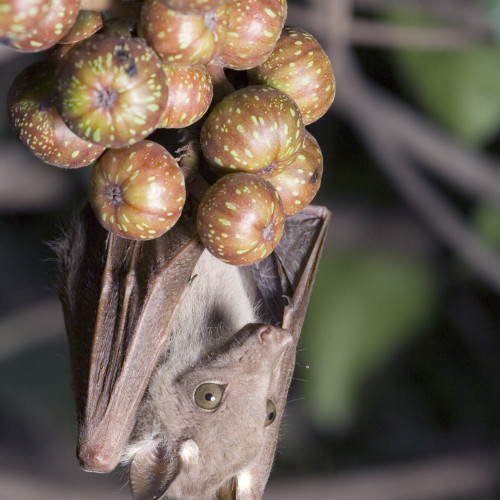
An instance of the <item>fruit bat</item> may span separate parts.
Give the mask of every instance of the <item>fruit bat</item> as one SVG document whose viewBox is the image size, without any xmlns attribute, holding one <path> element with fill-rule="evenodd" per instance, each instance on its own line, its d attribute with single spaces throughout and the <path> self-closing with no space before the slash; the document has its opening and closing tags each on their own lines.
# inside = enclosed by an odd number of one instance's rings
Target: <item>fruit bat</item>
<svg viewBox="0 0 500 500">
<path fill-rule="evenodd" d="M 241 268 L 222 263 L 203 249 L 196 232 L 196 205 L 188 202 L 179 221 L 170 231 L 156 240 L 139 242 L 119 238 L 102 229 L 88 205 L 74 218 L 64 236 L 54 246 L 59 262 L 59 290 L 68 336 L 78 423 L 77 455 L 83 470 L 108 473 L 120 464 L 128 467 L 131 490 L 135 500 L 167 498 L 182 500 L 260 500 L 272 467 L 280 423 L 295 364 L 295 354 L 330 217 L 326 207 L 310 206 L 286 221 L 284 237 L 271 255 L 257 264 Z"/>
</svg>

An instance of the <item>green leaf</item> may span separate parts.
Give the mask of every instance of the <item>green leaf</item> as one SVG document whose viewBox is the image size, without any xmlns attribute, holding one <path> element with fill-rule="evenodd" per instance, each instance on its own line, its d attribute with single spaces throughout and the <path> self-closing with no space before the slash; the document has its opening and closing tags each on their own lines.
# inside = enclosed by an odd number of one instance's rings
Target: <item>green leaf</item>
<svg viewBox="0 0 500 500">
<path fill-rule="evenodd" d="M 496 135 L 500 129 L 500 55 L 500 47 L 496 45 L 446 50 L 399 49 L 394 52 L 395 67 L 401 82 L 412 92 L 424 111 L 447 128 L 461 140 L 472 146 L 479 147 Z M 421 19 L 416 25 L 437 27 L 435 20 Z M 407 14 L 406 24 L 415 26 L 415 18 Z M 401 21 L 404 17 L 399 10 L 397 14 L 388 17 Z"/>
<path fill-rule="evenodd" d="M 299 357 L 300 377 L 307 381 L 300 386 L 312 419 L 321 427 L 331 429 L 349 424 L 355 413 L 358 392 L 363 383 L 386 363 L 396 351 L 413 339 L 432 317 L 436 300 L 436 291 L 430 270 L 420 263 L 397 255 L 362 253 L 348 255 L 328 252 L 324 252 L 301 340 Z"/>
</svg>

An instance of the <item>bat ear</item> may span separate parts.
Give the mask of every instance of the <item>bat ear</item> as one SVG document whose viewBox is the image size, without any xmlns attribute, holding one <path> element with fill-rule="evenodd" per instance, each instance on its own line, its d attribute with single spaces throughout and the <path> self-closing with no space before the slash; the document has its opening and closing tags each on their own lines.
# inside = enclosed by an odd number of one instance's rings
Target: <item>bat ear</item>
<svg viewBox="0 0 500 500">
<path fill-rule="evenodd" d="M 179 471 L 179 461 L 176 453 L 168 449 L 167 445 L 161 441 L 152 441 L 136 453 L 130 465 L 129 477 L 132 494 L 134 500 L 153 500 L 160 499 L 169 487 Z"/>
</svg>

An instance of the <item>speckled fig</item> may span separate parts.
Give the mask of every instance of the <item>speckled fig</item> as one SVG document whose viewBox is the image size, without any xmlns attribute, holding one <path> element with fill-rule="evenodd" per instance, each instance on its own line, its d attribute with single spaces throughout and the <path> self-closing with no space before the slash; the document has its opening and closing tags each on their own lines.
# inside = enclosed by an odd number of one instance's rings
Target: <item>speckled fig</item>
<svg viewBox="0 0 500 500">
<path fill-rule="evenodd" d="M 239 171 L 254 173 L 264 176 L 276 175 L 281 172 L 297 157 L 304 141 L 305 129 L 299 109 L 293 100 L 283 91 L 264 86 L 251 86 L 236 91 L 226 97 L 214 107 L 205 120 L 201 132 L 201 144 L 203 153 L 215 173 L 223 174 Z"/>
<path fill-rule="evenodd" d="M 139 33 L 167 63 L 174 63 L 185 65 L 205 64 L 212 60 L 219 52 L 226 34 L 227 22 L 227 8 L 225 2 L 214 9 L 197 15 L 185 14 L 168 8 L 159 0 L 146 0 L 142 8 L 139 26 Z"/>
<path fill-rule="evenodd" d="M 223 0 L 161 0 L 164 5 L 170 9 L 187 14 L 197 14 L 204 13 L 208 11 L 212 10 L 217 7 L 221 4 Z"/>
<path fill-rule="evenodd" d="M 143 140 L 131 146 L 107 150 L 96 163 L 92 172 L 90 186 L 90 201 L 95 214 L 104 228 L 122 237 L 137 240 L 149 240 L 159 237 L 171 228 L 177 221 L 182 211 L 186 195 L 183 175 L 175 160 L 166 149 L 153 141 Z"/>
<path fill-rule="evenodd" d="M 42 61 L 31 65 L 24 69 L 15 79 L 9 91 L 7 101 L 8 117 L 13 130 L 26 148 L 44 162 L 60 167 L 69 168 L 76 168 L 88 165 L 98 158 L 104 152 L 104 147 L 94 144 L 75 135 L 64 123 L 56 109 L 54 101 L 54 65 L 48 61 Z"/>
<path fill-rule="evenodd" d="M 152 133 L 159 124 L 167 102 L 168 91 L 166 84 L 166 76 L 159 58 L 143 39 L 116 35 L 96 34 L 76 45 L 61 61 L 57 75 L 58 101 L 58 108 L 64 120 L 76 134 L 95 143 L 108 147 L 121 147 L 135 143 Z"/>
<path fill-rule="evenodd" d="M 65 44 L 72 44 L 86 39 L 103 27 L 102 13 L 91 11 L 82 10 L 79 11 L 76 19 L 69 31 L 58 43 Z"/>
<path fill-rule="evenodd" d="M 232 265 L 243 266 L 250 265 L 267 257 L 274 249 L 282 237 L 284 228 L 282 201 L 272 184 L 262 177 L 253 174 L 237 173 L 225 176 L 220 179 L 208 189 L 199 206 L 197 222 L 200 239 L 209 252 L 221 260 Z"/>
<path fill-rule="evenodd" d="M 255 84 L 262 84 L 281 89 L 290 95 L 298 105 L 301 110 L 305 125 L 307 125 L 315 121 L 325 114 L 331 105 L 334 99 L 336 88 L 334 73 L 328 57 L 316 39 L 310 34 L 299 28 L 286 26 L 283 30 L 279 39 L 273 51 L 266 61 L 257 67 L 248 71 L 250 81 Z"/>
<path fill-rule="evenodd" d="M 305 141 L 296 159 L 288 166 L 284 172 L 268 179 L 275 187 L 278 192 L 283 203 L 284 213 L 285 218 L 291 216 L 300 211 L 310 204 L 320 187 L 323 170 L 323 156 L 320 148 L 314 137 L 307 131 Z"/>
<path fill-rule="evenodd" d="M 51 0 L 48 12 L 40 18 L 35 28 L 24 36 L 11 39 L 7 45 L 16 50 L 24 52 L 37 52 L 45 50 L 55 45 L 71 28 L 77 17 L 79 9 L 79 0 Z"/>
<path fill-rule="evenodd" d="M 16 38 L 27 35 L 31 31 L 36 28 L 41 19 L 46 15 L 51 4 L 51 0 L 0 0 L 0 40 L 6 43 L 11 38 Z"/>
<path fill-rule="evenodd" d="M 205 67 L 201 65 L 191 66 L 185 66 L 165 64 L 163 65 L 167 77 L 168 95 L 167 104 L 162 117 L 162 120 L 159 126 L 165 128 L 184 128 L 198 121 L 206 112 L 212 100 L 213 94 L 213 88 L 211 79 Z"/>
<path fill-rule="evenodd" d="M 265 61 L 272 51 L 283 27 L 287 12 L 287 0 L 228 0 L 229 17 L 226 37 L 222 48 L 216 60 L 227 67 L 238 70 L 244 70 L 258 65 Z"/>
</svg>

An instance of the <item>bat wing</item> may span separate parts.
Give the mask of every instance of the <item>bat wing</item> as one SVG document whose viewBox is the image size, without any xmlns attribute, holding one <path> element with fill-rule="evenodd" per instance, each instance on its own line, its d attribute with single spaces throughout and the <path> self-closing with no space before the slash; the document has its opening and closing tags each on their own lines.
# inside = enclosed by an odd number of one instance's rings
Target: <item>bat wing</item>
<svg viewBox="0 0 500 500">
<path fill-rule="evenodd" d="M 284 410 L 288 391 L 295 366 L 296 350 L 310 297 L 331 214 L 329 210 L 320 206 L 311 206 L 287 220 L 284 235 L 274 252 L 266 259 L 252 266 L 251 270 L 256 282 L 265 308 L 263 312 L 265 321 L 270 324 L 290 331 L 293 340 L 274 370 L 269 393 L 269 397 L 276 405 L 276 421 L 266 428 L 267 435 L 265 444 L 259 455 L 242 478 L 233 478 L 218 491 L 219 500 L 256 500 L 261 498 L 273 464 L 280 423 Z"/>
<path fill-rule="evenodd" d="M 78 418 L 78 454 L 81 466 L 88 471 L 109 472 L 115 468 L 132 429 L 136 412 L 169 332 L 170 323 L 188 285 L 195 265 L 203 249 L 196 232 L 196 209 L 187 206 L 178 223 L 164 236 L 148 242 L 129 241 L 112 235 L 102 229 L 88 205 L 72 224 L 65 238 L 55 245 L 60 267 L 60 292 L 68 335 Z"/>
</svg>

